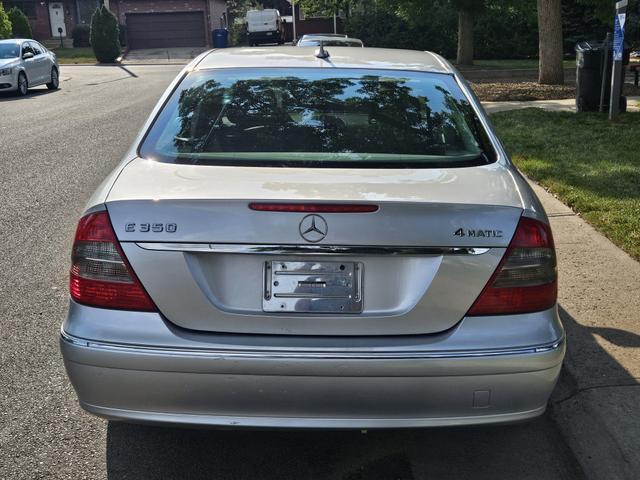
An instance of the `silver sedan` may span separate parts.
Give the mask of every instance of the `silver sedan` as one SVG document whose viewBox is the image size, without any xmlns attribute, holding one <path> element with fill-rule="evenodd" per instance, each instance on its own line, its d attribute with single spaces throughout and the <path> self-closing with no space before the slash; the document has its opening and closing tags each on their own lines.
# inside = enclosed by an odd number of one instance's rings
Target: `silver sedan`
<svg viewBox="0 0 640 480">
<path fill-rule="evenodd" d="M 49 90 L 59 89 L 59 66 L 55 54 L 36 41 L 27 39 L 0 40 L 0 92 L 15 92 L 21 96 L 27 95 L 29 88 L 45 84 Z"/>
<path fill-rule="evenodd" d="M 61 346 L 67 372 L 85 410 L 115 420 L 216 426 L 354 428 L 415 427 L 514 422 L 541 415 L 560 372 L 566 337 L 557 313 L 556 255 L 548 219 L 534 192 L 512 164 L 470 88 L 447 61 L 433 53 L 369 48 L 328 47 L 321 56 L 314 47 L 281 47 L 268 49 L 220 49 L 202 54 L 183 70 L 164 94 L 123 161 L 92 196 L 78 224 L 71 261 L 69 313 L 61 330 Z"/>
</svg>

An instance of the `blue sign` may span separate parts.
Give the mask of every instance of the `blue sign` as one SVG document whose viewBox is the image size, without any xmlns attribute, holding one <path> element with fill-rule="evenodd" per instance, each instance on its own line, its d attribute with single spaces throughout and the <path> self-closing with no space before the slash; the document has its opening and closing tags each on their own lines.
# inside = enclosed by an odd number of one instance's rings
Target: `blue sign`
<svg viewBox="0 0 640 480">
<path fill-rule="evenodd" d="M 624 30 L 626 18 L 626 13 L 619 13 L 615 15 L 614 30 L 613 53 L 613 61 L 622 61 L 623 57 L 624 47 L 624 36 L 625 32 Z"/>
</svg>

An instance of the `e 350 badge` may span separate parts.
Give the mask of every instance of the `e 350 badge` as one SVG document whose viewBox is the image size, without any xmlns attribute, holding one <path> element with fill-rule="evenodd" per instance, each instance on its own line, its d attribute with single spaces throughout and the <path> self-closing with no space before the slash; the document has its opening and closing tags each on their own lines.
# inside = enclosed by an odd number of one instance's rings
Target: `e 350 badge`
<svg viewBox="0 0 640 480">
<path fill-rule="evenodd" d="M 175 233 L 177 230 L 177 223 L 138 223 L 125 223 L 125 232 L 140 232 L 144 233 L 149 232 L 159 233 L 163 232 L 170 233 Z"/>
</svg>

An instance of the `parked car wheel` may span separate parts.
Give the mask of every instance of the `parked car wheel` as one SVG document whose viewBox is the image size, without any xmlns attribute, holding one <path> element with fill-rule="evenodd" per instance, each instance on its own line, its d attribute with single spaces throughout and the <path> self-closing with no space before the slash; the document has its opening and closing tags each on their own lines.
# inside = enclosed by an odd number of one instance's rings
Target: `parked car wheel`
<svg viewBox="0 0 640 480">
<path fill-rule="evenodd" d="M 55 90 L 59 88 L 59 75 L 57 70 L 54 66 L 51 71 L 51 81 L 48 83 L 46 85 L 49 90 Z"/>
<path fill-rule="evenodd" d="M 26 75 L 22 72 L 21 72 L 18 77 L 18 87 L 16 92 L 18 96 L 26 96 L 28 92 L 28 81 Z"/>
</svg>

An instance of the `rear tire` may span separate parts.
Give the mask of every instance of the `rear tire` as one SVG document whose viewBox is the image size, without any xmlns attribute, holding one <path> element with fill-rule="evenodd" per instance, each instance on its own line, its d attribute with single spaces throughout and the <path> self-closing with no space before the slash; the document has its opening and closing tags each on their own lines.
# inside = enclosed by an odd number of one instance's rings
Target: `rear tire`
<svg viewBox="0 0 640 480">
<path fill-rule="evenodd" d="M 48 83 L 46 85 L 49 90 L 57 90 L 59 87 L 59 75 L 57 69 L 53 66 L 51 73 L 51 81 Z"/>
<path fill-rule="evenodd" d="M 16 95 L 19 96 L 23 97 L 27 95 L 28 91 L 28 81 L 26 76 L 24 72 L 20 72 L 18 76 L 18 84 L 16 92 Z"/>
</svg>

